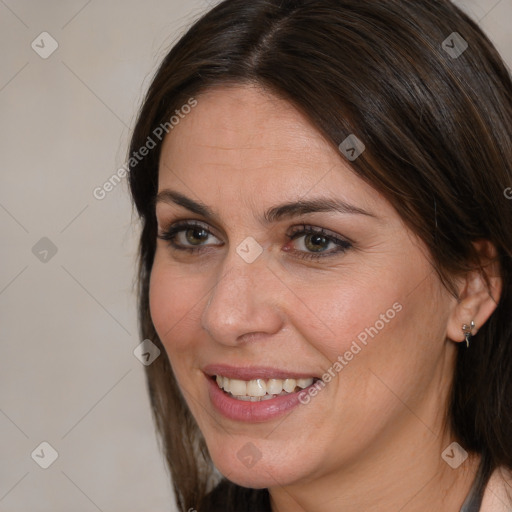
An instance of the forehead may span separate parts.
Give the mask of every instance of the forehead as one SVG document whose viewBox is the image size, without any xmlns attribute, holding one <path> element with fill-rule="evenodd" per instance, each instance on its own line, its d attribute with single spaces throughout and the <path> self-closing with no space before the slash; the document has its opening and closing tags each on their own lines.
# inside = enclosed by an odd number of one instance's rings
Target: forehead
<svg viewBox="0 0 512 512">
<path fill-rule="evenodd" d="M 256 86 L 244 86 L 215 87 L 197 97 L 197 105 L 189 114 L 185 115 L 164 140 L 160 159 L 159 178 L 159 190 L 166 188 L 178 189 L 189 195 L 192 190 L 205 202 L 227 198 L 232 191 L 231 200 L 254 199 L 255 194 L 271 198 L 275 201 L 284 199 L 283 195 L 295 198 L 328 193 L 359 202 L 361 207 L 374 205 L 376 201 L 382 200 L 377 192 L 355 174 L 347 161 L 322 135 L 307 118 L 288 102 Z"/>
</svg>

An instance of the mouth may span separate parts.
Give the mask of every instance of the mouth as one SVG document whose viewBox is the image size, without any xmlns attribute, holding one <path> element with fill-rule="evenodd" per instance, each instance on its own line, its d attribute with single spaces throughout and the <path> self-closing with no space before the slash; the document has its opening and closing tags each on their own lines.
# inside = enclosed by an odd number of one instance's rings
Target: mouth
<svg viewBox="0 0 512 512">
<path fill-rule="evenodd" d="M 312 385 L 320 379 L 315 377 L 299 378 L 291 378 L 281 379 L 277 378 L 244 380 L 231 378 L 221 375 L 213 375 L 209 378 L 214 381 L 218 387 L 228 396 L 233 399 L 241 401 L 256 402 L 271 400 L 278 397 L 290 395 L 298 392 Z"/>
<path fill-rule="evenodd" d="M 260 423 L 277 419 L 303 403 L 302 395 L 307 394 L 320 378 L 312 373 L 287 370 L 278 367 L 248 366 L 234 366 L 223 364 L 210 364 L 202 369 L 206 380 L 210 401 L 215 410 L 227 419 L 238 422 Z"/>
</svg>

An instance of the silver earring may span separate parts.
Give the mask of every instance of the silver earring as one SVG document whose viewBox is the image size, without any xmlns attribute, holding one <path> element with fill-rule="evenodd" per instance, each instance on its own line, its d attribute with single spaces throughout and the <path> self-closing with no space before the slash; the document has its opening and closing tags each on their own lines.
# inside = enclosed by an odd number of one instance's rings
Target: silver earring
<svg viewBox="0 0 512 512">
<path fill-rule="evenodd" d="M 470 340 L 473 336 L 472 332 L 475 327 L 475 325 L 474 321 L 471 321 L 470 325 L 464 324 L 462 325 L 462 329 L 465 336 L 465 339 L 467 347 L 469 347 Z"/>
</svg>

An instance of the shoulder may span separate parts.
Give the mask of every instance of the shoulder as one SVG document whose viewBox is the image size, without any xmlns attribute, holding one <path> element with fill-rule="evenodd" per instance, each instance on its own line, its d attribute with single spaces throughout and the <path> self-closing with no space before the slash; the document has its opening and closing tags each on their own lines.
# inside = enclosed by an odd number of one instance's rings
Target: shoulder
<svg viewBox="0 0 512 512">
<path fill-rule="evenodd" d="M 512 471 L 504 466 L 502 466 L 495 469 L 491 475 L 485 489 L 481 506 L 480 512 L 510 512 L 512 505 Z"/>
</svg>

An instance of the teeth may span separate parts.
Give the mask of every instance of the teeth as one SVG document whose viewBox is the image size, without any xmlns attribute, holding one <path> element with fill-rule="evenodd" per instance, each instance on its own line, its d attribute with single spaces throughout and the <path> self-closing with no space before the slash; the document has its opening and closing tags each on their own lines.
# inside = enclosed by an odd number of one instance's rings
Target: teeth
<svg viewBox="0 0 512 512">
<path fill-rule="evenodd" d="M 310 386 L 313 382 L 313 379 L 311 378 L 300 378 L 302 379 L 297 379 L 297 385 L 301 388 L 303 389 Z"/>
<path fill-rule="evenodd" d="M 235 398 L 239 400 L 245 401 L 249 401 L 253 402 L 262 401 L 274 398 L 274 395 L 266 395 L 261 397 L 245 396 L 235 396 L 231 395 Z"/>
<path fill-rule="evenodd" d="M 236 379 L 231 379 L 221 376 L 216 376 L 217 385 L 233 397 L 245 401 L 254 401 L 267 400 L 279 395 L 284 395 L 294 392 L 297 387 L 303 389 L 311 385 L 315 379 L 311 378 L 289 379 L 270 379 L 266 381 L 263 379 L 258 379 L 247 381 Z"/>
<path fill-rule="evenodd" d="M 256 380 L 252 380 L 247 383 L 247 395 L 255 397 L 260 397 L 265 395 L 267 390 L 266 382 L 260 378 Z M 233 396 L 237 394 L 232 392 Z"/>
<path fill-rule="evenodd" d="M 283 390 L 283 381 L 279 379 L 270 379 L 267 384 L 267 392 L 271 394 L 278 394 L 282 392 Z"/>
<path fill-rule="evenodd" d="M 285 379 L 284 382 L 283 386 L 283 390 L 289 393 L 293 392 L 295 390 L 296 384 L 296 380 L 294 379 Z"/>
<path fill-rule="evenodd" d="M 230 387 L 229 391 L 234 395 L 239 396 L 251 395 L 255 396 L 253 392 L 248 392 L 248 386 L 246 382 L 242 380 L 231 379 L 230 382 Z M 262 393 L 265 394 L 265 391 Z"/>
</svg>

